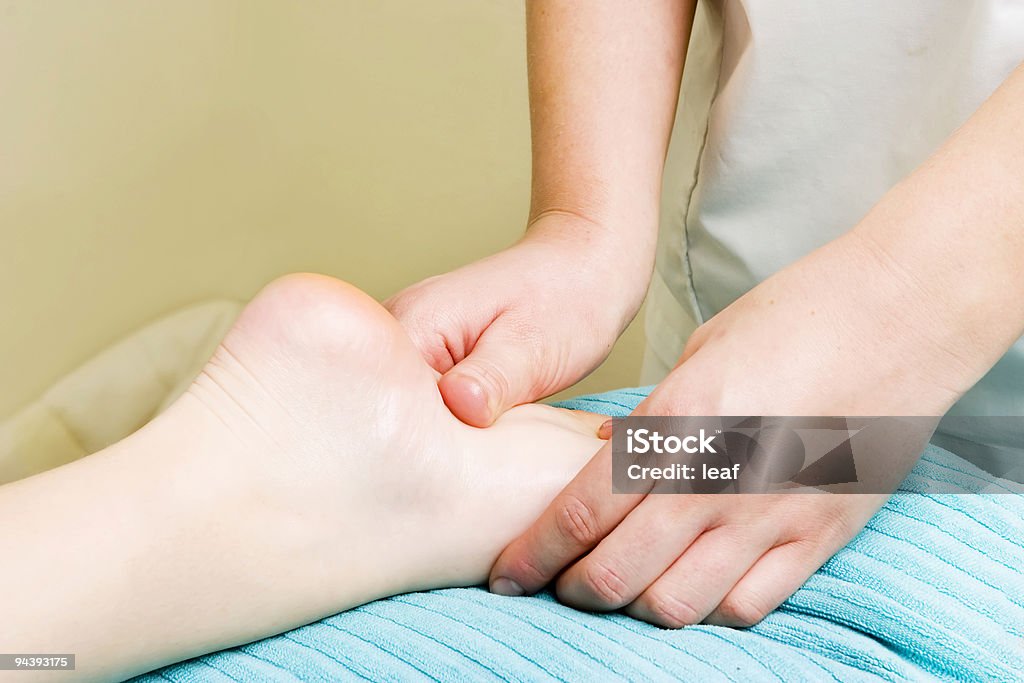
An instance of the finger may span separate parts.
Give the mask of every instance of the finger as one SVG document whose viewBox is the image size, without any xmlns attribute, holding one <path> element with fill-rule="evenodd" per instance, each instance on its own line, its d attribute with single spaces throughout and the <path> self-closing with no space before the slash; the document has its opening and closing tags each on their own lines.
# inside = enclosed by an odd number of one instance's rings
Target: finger
<svg viewBox="0 0 1024 683">
<path fill-rule="evenodd" d="M 446 404 L 455 416 L 471 426 L 488 427 L 510 407 L 542 398 L 546 384 L 540 380 L 544 365 L 539 362 L 535 345 L 525 342 L 513 326 L 498 320 L 485 330 L 468 356 L 444 374 L 439 383 L 439 387 Z"/>
<path fill-rule="evenodd" d="M 611 494 L 611 445 L 606 443 L 565 489 L 556 497 L 537 521 L 503 551 L 492 569 L 489 584 L 493 592 L 508 595 L 516 595 L 537 592 L 568 564 L 593 547 L 612 529 L 644 498 L 643 494 Z"/>
<path fill-rule="evenodd" d="M 678 628 L 699 623 L 715 609 L 771 545 L 773 539 L 769 538 L 759 543 L 757 535 L 747 528 L 726 525 L 706 531 L 672 564 L 670 568 L 626 608 L 626 612 L 636 618 L 667 628 Z"/>
<path fill-rule="evenodd" d="M 801 540 L 778 545 L 764 555 L 731 590 L 705 620 L 709 624 L 734 627 L 749 627 L 758 623 L 799 589 L 834 553 L 839 548 Z"/>
<path fill-rule="evenodd" d="M 561 601 L 581 609 L 596 611 L 618 609 L 631 602 L 659 578 L 699 536 L 718 513 L 709 496 L 690 496 L 654 495 L 646 498 L 592 551 L 573 565 L 560 576 L 557 583 L 557 594 Z"/>
<path fill-rule="evenodd" d="M 432 369 L 442 374 L 451 369 L 462 357 L 461 342 L 456 335 L 450 335 L 445 331 L 458 329 L 457 321 L 446 319 L 437 314 L 426 320 L 413 309 L 407 309 L 402 301 L 393 297 L 383 303 L 401 325 L 417 350 Z"/>
</svg>

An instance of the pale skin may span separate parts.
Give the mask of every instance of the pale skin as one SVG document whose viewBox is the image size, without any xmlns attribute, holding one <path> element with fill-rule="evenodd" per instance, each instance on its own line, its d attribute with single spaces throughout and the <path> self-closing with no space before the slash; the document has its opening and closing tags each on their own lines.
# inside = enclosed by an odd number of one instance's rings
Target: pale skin
<svg viewBox="0 0 1024 683">
<path fill-rule="evenodd" d="M 1024 68 L 1019 66 L 983 106 L 921 167 L 895 187 L 849 232 L 763 282 L 695 331 L 674 369 L 635 413 L 659 415 L 943 415 L 1024 332 Z M 534 177 L 530 224 L 523 240 L 502 253 L 405 290 L 387 303 L 441 377 L 440 391 L 454 414 L 471 425 L 488 425 L 507 409 L 572 385 L 605 357 L 621 330 L 635 314 L 651 277 L 660 181 L 694 7 L 693 1 L 652 0 L 642 10 L 623 2 L 527 2 Z M 702 622 L 745 627 L 761 620 L 858 532 L 885 500 L 885 496 L 778 497 L 669 497 L 613 496 L 610 492 L 610 452 L 605 446 L 526 532 L 507 547 L 489 574 L 492 591 L 513 595 L 534 592 L 555 579 L 558 596 L 569 605 L 598 610 L 623 609 L 639 618 L 670 628 Z"/>
<path fill-rule="evenodd" d="M 450 415 L 437 389 L 437 374 L 425 363 L 398 323 L 380 305 L 352 286 L 321 276 L 297 275 L 272 283 L 247 307 L 197 381 L 171 408 L 137 433 L 103 451 L 67 465 L 0 488 L 0 582 L 5 588 L 0 637 L 6 652 L 76 652 L 75 680 L 119 680 L 175 661 L 275 634 L 381 597 L 415 590 L 482 583 L 502 548 L 527 527 L 602 443 L 595 434 L 604 417 L 533 404 L 507 411 L 489 430 L 471 428 Z M 58 673 L 0 672 L 0 680 L 53 680 Z"/>
</svg>

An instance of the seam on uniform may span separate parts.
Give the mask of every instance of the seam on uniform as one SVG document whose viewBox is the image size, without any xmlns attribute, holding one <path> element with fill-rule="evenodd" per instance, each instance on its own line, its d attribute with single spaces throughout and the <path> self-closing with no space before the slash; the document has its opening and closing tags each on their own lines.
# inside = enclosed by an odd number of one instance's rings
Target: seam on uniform
<svg viewBox="0 0 1024 683">
<path fill-rule="evenodd" d="M 687 279 L 689 297 L 699 325 L 705 323 L 705 317 L 697 297 L 690 257 L 690 243 L 689 227 L 694 195 L 700 179 L 700 172 L 710 131 L 711 113 L 720 93 L 724 55 L 725 31 L 726 19 L 725 14 L 728 10 L 723 7 L 723 13 L 721 18 L 722 28 L 719 41 L 718 70 L 713 94 L 709 99 L 705 121 L 705 129 L 696 158 L 692 183 L 690 187 L 683 216 L 683 240 L 684 254 L 683 263 Z"/>
</svg>

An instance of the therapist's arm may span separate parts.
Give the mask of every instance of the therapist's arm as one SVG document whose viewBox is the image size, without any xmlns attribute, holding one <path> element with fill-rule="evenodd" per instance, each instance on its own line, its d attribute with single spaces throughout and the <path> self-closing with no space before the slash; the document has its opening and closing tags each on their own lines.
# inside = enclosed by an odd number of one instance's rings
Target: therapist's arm
<svg viewBox="0 0 1024 683">
<path fill-rule="evenodd" d="M 695 3 L 687 0 L 660 0 L 634 5 L 627 2 L 527 1 L 527 47 L 532 138 L 533 177 L 530 216 L 531 231 L 539 231 L 538 220 L 551 213 L 577 217 L 589 224 L 589 231 L 611 235 L 619 247 L 629 245 L 649 270 L 657 226 L 662 170 L 673 121 L 680 79 Z"/>
<path fill-rule="evenodd" d="M 410 287 L 387 302 L 433 368 L 444 375 L 439 386 L 448 406 L 463 422 L 486 427 L 511 406 L 539 399 L 572 384 L 601 363 L 642 302 L 653 266 L 661 178 L 694 11 L 695 0 L 651 0 L 643 2 L 544 0 L 527 3 L 528 63 L 533 160 L 532 201 L 525 238 L 507 250 L 466 267 Z"/>
<path fill-rule="evenodd" d="M 679 364 L 635 412 L 650 415 L 943 415 L 1024 333 L 1024 66 L 1017 68 L 985 104 L 927 162 L 889 192 L 853 230 L 769 278 L 699 328 L 689 341 Z M 610 495 L 611 452 L 607 444 L 526 533 L 508 547 L 492 570 L 491 589 L 511 594 L 536 591 L 558 575 L 557 590 L 561 600 L 584 609 L 622 609 L 639 618 L 673 628 L 701 622 L 734 626 L 754 625 L 784 600 L 864 526 L 886 495 L 819 495 L 672 496 Z"/>
</svg>

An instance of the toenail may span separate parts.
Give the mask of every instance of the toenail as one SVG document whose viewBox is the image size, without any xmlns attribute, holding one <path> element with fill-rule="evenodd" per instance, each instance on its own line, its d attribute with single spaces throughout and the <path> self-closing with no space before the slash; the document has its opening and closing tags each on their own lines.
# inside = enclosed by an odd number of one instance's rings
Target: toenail
<svg viewBox="0 0 1024 683">
<path fill-rule="evenodd" d="M 490 588 L 491 592 L 500 595 L 516 597 L 524 595 L 525 591 L 520 584 L 506 577 L 499 577 L 491 582 Z"/>
</svg>

